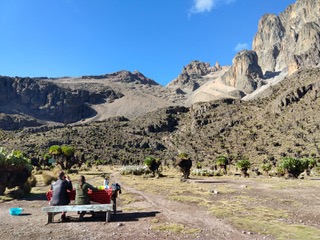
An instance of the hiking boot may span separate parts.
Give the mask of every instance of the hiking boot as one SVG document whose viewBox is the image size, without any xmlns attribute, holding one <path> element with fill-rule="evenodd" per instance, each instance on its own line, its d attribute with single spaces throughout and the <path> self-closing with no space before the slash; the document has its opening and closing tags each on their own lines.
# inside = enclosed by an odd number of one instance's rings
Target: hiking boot
<svg viewBox="0 0 320 240">
<path fill-rule="evenodd" d="M 80 213 L 79 217 L 79 221 L 82 221 L 84 218 L 84 213 Z"/>
<path fill-rule="evenodd" d="M 61 222 L 69 222 L 70 220 L 70 218 L 65 216 L 66 215 L 61 215 L 60 223 Z"/>
</svg>

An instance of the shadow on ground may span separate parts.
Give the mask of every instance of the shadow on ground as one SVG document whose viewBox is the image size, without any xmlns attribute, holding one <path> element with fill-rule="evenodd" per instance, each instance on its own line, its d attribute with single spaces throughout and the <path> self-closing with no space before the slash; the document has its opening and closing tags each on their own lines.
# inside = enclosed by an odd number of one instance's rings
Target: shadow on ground
<svg viewBox="0 0 320 240">
<path fill-rule="evenodd" d="M 110 222 L 126 222 L 139 221 L 139 219 L 144 218 L 154 217 L 161 212 L 156 211 L 153 211 L 151 212 L 131 212 L 129 213 L 117 212 L 117 214 L 111 214 L 111 217 Z M 68 222 L 105 222 L 106 218 L 106 214 L 104 213 L 96 213 L 93 217 L 89 212 L 88 214 L 84 216 L 84 218 L 80 221 L 78 217 L 70 216 Z M 55 220 L 54 223 L 59 223 L 59 220 Z"/>
</svg>

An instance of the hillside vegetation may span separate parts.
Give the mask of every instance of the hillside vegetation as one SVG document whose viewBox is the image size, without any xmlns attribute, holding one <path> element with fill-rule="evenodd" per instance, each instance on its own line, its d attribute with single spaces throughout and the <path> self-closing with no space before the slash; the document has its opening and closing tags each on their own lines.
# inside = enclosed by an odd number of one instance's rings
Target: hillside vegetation
<svg viewBox="0 0 320 240">
<path fill-rule="evenodd" d="M 148 113 L 135 119 L 129 119 L 122 117 L 111 118 L 105 121 L 74 125 L 69 125 L 54 127 L 47 127 L 29 128 L 16 132 L 3 131 L 1 135 L 1 145 L 11 148 L 18 148 L 28 153 L 32 157 L 42 157 L 51 145 L 72 145 L 76 150 L 78 155 L 83 154 L 87 161 L 93 162 L 98 160 L 102 163 L 133 164 L 141 164 L 146 156 L 153 156 L 161 159 L 165 164 L 169 164 L 180 152 L 187 152 L 194 162 L 199 162 L 204 166 L 213 167 L 213 160 L 219 156 L 223 155 L 233 160 L 246 158 L 257 165 L 267 161 L 275 162 L 282 157 L 319 157 L 319 108 L 320 104 L 319 95 L 319 68 L 300 71 L 278 84 L 269 87 L 268 97 L 247 101 L 228 99 L 196 104 L 189 108 L 175 106 Z"/>
</svg>

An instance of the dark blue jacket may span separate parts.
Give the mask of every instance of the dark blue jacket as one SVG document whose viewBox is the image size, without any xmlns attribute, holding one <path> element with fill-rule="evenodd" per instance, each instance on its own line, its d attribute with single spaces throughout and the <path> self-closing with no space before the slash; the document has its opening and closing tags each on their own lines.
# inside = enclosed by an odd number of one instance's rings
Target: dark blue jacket
<svg viewBox="0 0 320 240">
<path fill-rule="evenodd" d="M 70 202 L 70 198 L 69 198 L 67 190 L 72 190 L 72 183 L 64 179 L 59 179 L 54 183 L 53 183 L 51 188 L 52 188 L 53 193 L 52 194 L 52 198 L 50 204 L 51 205 L 68 205 Z"/>
</svg>

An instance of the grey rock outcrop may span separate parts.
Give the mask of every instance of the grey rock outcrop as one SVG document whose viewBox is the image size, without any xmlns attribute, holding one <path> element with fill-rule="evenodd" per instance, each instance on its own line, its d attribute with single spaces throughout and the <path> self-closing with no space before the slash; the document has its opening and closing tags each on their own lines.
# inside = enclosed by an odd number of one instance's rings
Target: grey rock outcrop
<svg viewBox="0 0 320 240">
<path fill-rule="evenodd" d="M 186 66 L 184 66 L 182 72 L 178 77 L 178 78 L 174 80 L 167 85 L 168 88 L 175 89 L 179 89 L 178 93 L 189 93 L 199 88 L 205 81 L 202 77 L 203 76 L 215 71 L 216 71 L 222 68 L 221 67 L 217 62 L 215 66 L 211 67 L 210 68 L 210 63 L 208 63 L 197 61 L 192 61 L 191 63 Z"/>
<path fill-rule="evenodd" d="M 61 88 L 49 81 L 39 79 L 23 78 L 0 77 L 0 96 L 0 113 L 25 115 L 46 121 L 53 121 L 63 123 L 72 123 L 92 116 L 96 113 L 92 108 L 88 106 L 88 103 L 92 104 L 104 102 L 109 97 L 121 97 L 112 91 L 108 91 L 97 93 L 92 93 L 84 89 L 76 91 Z M 13 117 L 9 119 L 12 121 Z"/>
<path fill-rule="evenodd" d="M 110 79 L 121 82 L 126 83 L 134 82 L 135 83 L 150 85 L 159 85 L 158 83 L 151 79 L 143 75 L 143 74 L 136 70 L 133 72 L 132 72 L 124 70 L 123 71 L 113 72 L 115 73 L 101 75 L 89 76 L 82 76 L 82 79 Z"/>
<path fill-rule="evenodd" d="M 258 64 L 258 58 L 257 54 L 253 51 L 249 50 L 243 50 L 236 55 L 233 60 L 233 64 L 231 68 L 221 77 L 222 80 L 226 85 L 234 87 L 246 93 L 250 93 L 257 89 L 262 83 L 262 78 L 263 76 L 261 68 Z"/>
<path fill-rule="evenodd" d="M 320 0 L 297 0 L 295 4 L 290 5 L 285 11 L 278 16 L 269 14 L 263 16 L 259 22 L 258 31 L 253 40 L 252 49 L 257 52 L 259 59 L 259 65 L 261 66 L 263 73 L 269 72 L 279 72 L 286 69 L 290 74 L 301 68 L 316 67 L 320 62 L 320 54 L 319 50 L 320 44 Z"/>
</svg>

